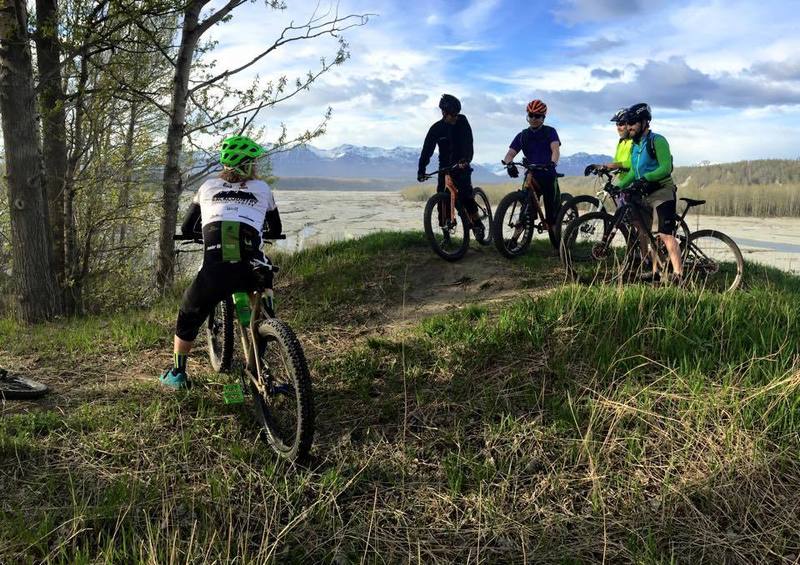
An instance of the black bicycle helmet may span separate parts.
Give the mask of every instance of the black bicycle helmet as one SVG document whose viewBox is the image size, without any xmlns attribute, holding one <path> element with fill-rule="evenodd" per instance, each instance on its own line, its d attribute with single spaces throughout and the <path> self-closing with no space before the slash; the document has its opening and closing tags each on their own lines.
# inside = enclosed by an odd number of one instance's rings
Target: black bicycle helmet
<svg viewBox="0 0 800 565">
<path fill-rule="evenodd" d="M 644 103 L 639 103 L 632 106 L 628 109 L 629 119 L 633 121 L 639 122 L 644 121 L 648 121 L 652 120 L 651 110 L 648 104 Z"/>
<path fill-rule="evenodd" d="M 439 104 L 439 108 L 445 113 L 451 115 L 456 115 L 460 113 L 461 109 L 461 104 L 459 100 L 454 96 L 449 94 L 443 94 L 440 100 Z"/>
<path fill-rule="evenodd" d="M 620 108 L 612 117 L 610 120 L 612 122 L 619 123 L 623 123 L 627 122 L 629 118 L 628 109 L 626 108 Z"/>
</svg>

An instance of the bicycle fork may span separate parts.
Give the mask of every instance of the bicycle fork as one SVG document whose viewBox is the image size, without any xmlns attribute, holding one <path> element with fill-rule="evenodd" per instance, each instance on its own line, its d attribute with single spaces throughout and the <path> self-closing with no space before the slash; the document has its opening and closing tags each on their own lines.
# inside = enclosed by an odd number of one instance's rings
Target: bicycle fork
<svg viewBox="0 0 800 565">
<path fill-rule="evenodd" d="M 442 208 L 444 207 L 441 202 L 439 205 L 439 225 L 443 228 L 453 228 L 456 224 L 456 210 L 457 190 L 450 175 L 446 173 L 445 178 L 445 187 L 450 196 L 449 208 L 446 213 Z"/>
<path fill-rule="evenodd" d="M 258 334 L 257 321 L 260 321 L 262 316 L 262 304 L 260 292 L 252 292 L 248 294 L 251 312 L 250 320 L 247 326 L 242 325 L 242 341 L 245 354 L 245 373 L 255 387 L 262 396 L 266 396 L 271 388 L 271 377 L 262 365 L 261 358 L 260 335 Z M 266 379 L 262 378 L 262 374 L 266 375 Z"/>
</svg>

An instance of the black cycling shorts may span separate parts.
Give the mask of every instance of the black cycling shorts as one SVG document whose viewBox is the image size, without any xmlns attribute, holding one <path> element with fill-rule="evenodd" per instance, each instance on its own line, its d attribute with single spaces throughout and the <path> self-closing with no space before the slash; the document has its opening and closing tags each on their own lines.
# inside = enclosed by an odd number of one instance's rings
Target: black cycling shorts
<svg viewBox="0 0 800 565">
<path fill-rule="evenodd" d="M 656 207 L 656 211 L 658 219 L 658 226 L 657 233 L 666 234 L 672 234 L 675 229 L 677 224 L 676 211 L 676 200 L 672 199 L 663 202 Z"/>
<path fill-rule="evenodd" d="M 253 271 L 253 267 L 247 262 L 205 262 L 189 287 L 184 293 L 177 319 L 175 334 L 184 341 L 193 341 L 197 336 L 199 329 L 217 303 L 236 292 L 245 292 L 255 290 L 259 285 L 259 281 Z"/>
<path fill-rule="evenodd" d="M 654 206 L 658 219 L 658 224 L 657 233 L 666 234 L 671 234 L 675 229 L 677 224 L 676 207 L 676 195 L 675 191 L 668 188 L 663 188 L 645 197 L 645 202 L 652 211 Z"/>
</svg>

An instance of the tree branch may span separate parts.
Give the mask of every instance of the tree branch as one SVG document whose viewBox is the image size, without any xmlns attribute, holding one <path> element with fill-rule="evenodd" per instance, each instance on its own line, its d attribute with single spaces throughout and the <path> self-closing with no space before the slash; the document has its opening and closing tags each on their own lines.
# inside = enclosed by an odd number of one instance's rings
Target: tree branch
<svg viewBox="0 0 800 565">
<path fill-rule="evenodd" d="M 351 14 L 342 18 L 337 18 L 321 24 L 313 25 L 313 19 L 303 26 L 286 26 L 280 36 L 272 45 L 246 63 L 237 68 L 227 70 L 194 86 L 190 91 L 193 92 L 236 74 L 248 68 L 270 53 L 291 42 L 316 38 L 325 35 L 330 35 L 335 37 L 337 33 L 356 27 L 366 25 L 371 14 Z M 287 31 L 306 29 L 306 34 L 286 38 Z M 355 18 L 360 21 L 339 27 L 335 25 Z M 334 26 L 329 29 L 317 31 L 321 27 Z"/>
</svg>

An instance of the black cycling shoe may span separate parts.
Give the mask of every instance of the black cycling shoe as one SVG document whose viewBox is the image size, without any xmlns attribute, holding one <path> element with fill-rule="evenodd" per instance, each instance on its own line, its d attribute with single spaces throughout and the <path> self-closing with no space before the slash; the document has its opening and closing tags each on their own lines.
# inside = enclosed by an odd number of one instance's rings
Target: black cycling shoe
<svg viewBox="0 0 800 565">
<path fill-rule="evenodd" d="M 682 274 L 678 273 L 672 273 L 669 279 L 670 284 L 680 288 L 684 286 L 685 282 Z"/>
</svg>

